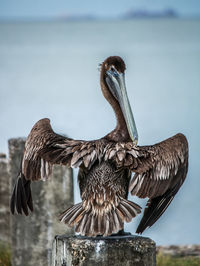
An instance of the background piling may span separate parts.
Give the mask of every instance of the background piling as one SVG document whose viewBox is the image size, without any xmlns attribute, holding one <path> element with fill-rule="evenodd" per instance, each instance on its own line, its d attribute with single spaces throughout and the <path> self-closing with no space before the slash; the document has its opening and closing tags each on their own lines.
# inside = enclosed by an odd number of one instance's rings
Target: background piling
<svg viewBox="0 0 200 266">
<path fill-rule="evenodd" d="M 0 239 L 1 243 L 6 244 L 10 244 L 10 220 L 9 201 L 10 181 L 10 177 L 8 173 L 8 159 L 6 158 L 6 154 L 0 153 Z"/>
<path fill-rule="evenodd" d="M 53 176 L 49 178 L 46 182 L 40 181 L 36 182 L 32 182 L 32 192 L 34 208 L 34 212 L 27 217 L 20 215 L 11 215 L 11 237 L 12 259 L 12 265 L 19 266 L 51 265 L 51 251 L 53 238 L 57 234 L 64 233 L 71 234 L 73 233 L 73 229 L 67 227 L 58 220 L 58 217 L 60 213 L 69 207 L 74 203 L 73 190 L 73 179 L 72 170 L 62 166 L 55 166 L 53 172 Z M 9 165 L 11 181 L 11 188 L 13 188 L 19 170 L 21 158 L 24 149 L 25 139 L 19 138 L 9 139 Z"/>
</svg>

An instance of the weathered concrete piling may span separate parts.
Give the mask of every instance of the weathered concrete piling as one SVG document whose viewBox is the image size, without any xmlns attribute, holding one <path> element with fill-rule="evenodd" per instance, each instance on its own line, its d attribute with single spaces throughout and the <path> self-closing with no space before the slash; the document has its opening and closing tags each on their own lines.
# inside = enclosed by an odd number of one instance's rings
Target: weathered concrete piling
<svg viewBox="0 0 200 266">
<path fill-rule="evenodd" d="M 73 234 L 73 229 L 68 228 L 58 220 L 59 214 L 73 204 L 73 181 L 72 170 L 62 166 L 55 166 L 53 172 L 53 176 L 49 178 L 46 182 L 40 181 L 36 182 L 32 182 L 32 193 L 34 208 L 34 212 L 27 217 L 20 215 L 11 215 L 11 236 L 12 258 L 12 265 L 19 266 L 28 266 L 43 265 L 47 266 L 51 265 L 51 254 L 52 242 L 55 235 L 65 232 L 69 234 Z M 10 139 L 9 142 L 10 172 L 12 187 L 13 188 L 16 178 L 18 174 L 22 155 L 24 149 L 25 139 L 18 138 L 16 139 Z"/>
<path fill-rule="evenodd" d="M 91 238 L 76 236 L 72 236 L 62 235 L 56 237 L 53 243 L 52 258 L 52 266 L 120 266 L 152 266 L 156 265 L 156 249 L 155 242 L 148 238 L 130 235 L 128 236 L 119 236 L 103 237 Z"/>
<path fill-rule="evenodd" d="M 10 186 L 10 178 L 8 172 L 8 161 L 5 154 L 1 153 L 0 154 L 0 241 L 5 244 L 9 244 L 10 242 L 10 217 L 9 204 L 9 200 L 10 194 L 9 196 Z"/>
</svg>

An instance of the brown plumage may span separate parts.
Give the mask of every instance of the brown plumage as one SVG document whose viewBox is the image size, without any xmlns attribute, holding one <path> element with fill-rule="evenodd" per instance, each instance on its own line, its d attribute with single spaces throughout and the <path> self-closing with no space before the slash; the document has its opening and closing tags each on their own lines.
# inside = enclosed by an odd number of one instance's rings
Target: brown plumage
<svg viewBox="0 0 200 266">
<path fill-rule="evenodd" d="M 90 141 L 74 140 L 54 133 L 50 124 L 50 120 L 46 118 L 38 121 L 32 129 L 27 139 L 20 171 L 11 199 L 11 211 L 14 215 L 15 209 L 18 213 L 28 215 L 29 210 L 33 211 L 32 199 L 30 186 L 31 181 L 44 180 L 50 176 L 53 164 L 62 164 L 67 166 L 80 168 L 78 176 L 82 202 L 74 205 L 61 214 L 60 219 L 70 226 L 75 226 L 76 231 L 82 235 L 93 236 L 102 235 L 106 236 L 117 232 L 123 228 L 124 222 L 130 222 L 141 210 L 140 206 L 128 200 L 128 191 L 141 198 L 149 198 L 143 217 L 137 229 L 137 233 L 142 233 L 147 227 L 152 226 L 167 208 L 183 183 L 187 174 L 188 162 L 188 145 L 184 134 L 178 134 L 164 141 L 152 146 L 137 146 L 137 132 L 125 88 L 124 78 L 125 64 L 121 58 L 114 56 L 106 59 L 101 66 L 100 82 L 103 94 L 113 108 L 117 121 L 116 128 L 104 137 L 98 140 Z M 131 180 L 131 172 L 136 173 Z"/>
</svg>

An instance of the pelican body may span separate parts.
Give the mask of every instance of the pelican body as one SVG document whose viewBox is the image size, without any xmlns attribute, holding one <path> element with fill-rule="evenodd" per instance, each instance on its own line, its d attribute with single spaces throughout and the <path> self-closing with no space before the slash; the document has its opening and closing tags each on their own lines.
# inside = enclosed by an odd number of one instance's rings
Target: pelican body
<svg viewBox="0 0 200 266">
<path fill-rule="evenodd" d="M 34 125 L 26 141 L 21 167 L 12 195 L 10 207 L 13 215 L 16 211 L 21 214 L 29 215 L 29 211 L 33 211 L 33 207 L 31 191 L 31 181 L 46 180 L 51 174 L 53 164 L 61 164 L 70 167 L 79 167 L 78 178 L 82 202 L 74 205 L 63 212 L 60 216 L 60 220 L 71 226 L 75 226 L 75 230 L 82 235 L 94 237 L 98 235 L 108 236 L 119 232 L 124 226 L 124 222 L 129 222 L 141 212 L 141 207 L 128 199 L 128 192 L 141 198 L 149 198 L 141 221 L 136 232 L 141 233 L 148 227 L 152 226 L 166 210 L 186 178 L 188 166 L 188 145 L 186 137 L 180 133 L 166 140 L 151 146 L 138 146 L 138 135 L 134 119 L 128 98 L 125 83 L 125 63 L 119 56 L 110 56 L 101 65 L 100 82 L 103 95 L 113 108 L 117 121 L 115 129 L 100 139 L 91 141 L 75 140 L 56 134 L 52 129 L 48 118 L 41 119 Z M 131 173 L 135 174 L 131 179 Z"/>
</svg>

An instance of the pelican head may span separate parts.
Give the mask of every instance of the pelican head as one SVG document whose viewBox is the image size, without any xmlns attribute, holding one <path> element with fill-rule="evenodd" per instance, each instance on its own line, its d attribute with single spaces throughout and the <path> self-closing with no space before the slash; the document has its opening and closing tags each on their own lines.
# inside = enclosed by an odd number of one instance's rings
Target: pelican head
<svg viewBox="0 0 200 266">
<path fill-rule="evenodd" d="M 127 94 L 125 83 L 125 71 L 126 67 L 124 62 L 121 57 L 115 56 L 111 56 L 106 59 L 103 63 L 101 69 L 101 83 L 102 81 L 104 86 L 103 93 L 104 95 L 114 108 L 115 112 L 116 112 L 114 105 L 116 105 L 116 100 L 117 102 L 123 115 L 129 135 L 132 141 L 136 144 L 137 144 L 138 140 L 138 134 L 133 115 Z M 109 92 L 105 92 L 105 88 L 109 90 Z"/>
</svg>

